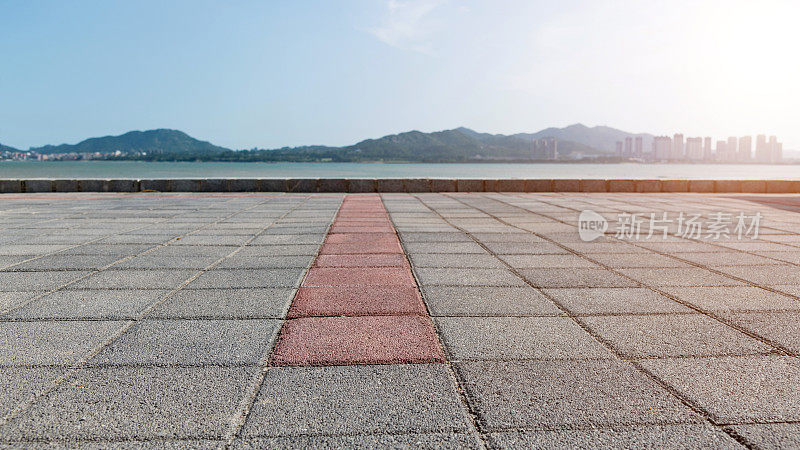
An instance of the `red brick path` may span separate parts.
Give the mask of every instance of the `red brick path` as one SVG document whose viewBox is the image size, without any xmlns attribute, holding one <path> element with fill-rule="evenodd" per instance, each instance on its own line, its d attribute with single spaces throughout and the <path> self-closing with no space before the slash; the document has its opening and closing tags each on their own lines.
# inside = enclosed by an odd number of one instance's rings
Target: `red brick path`
<svg viewBox="0 0 800 450">
<path fill-rule="evenodd" d="M 346 196 L 318 257 L 293 301 L 272 357 L 272 365 L 334 365 L 438 362 L 444 359 L 432 322 L 426 311 L 391 221 L 379 196 Z"/>
</svg>

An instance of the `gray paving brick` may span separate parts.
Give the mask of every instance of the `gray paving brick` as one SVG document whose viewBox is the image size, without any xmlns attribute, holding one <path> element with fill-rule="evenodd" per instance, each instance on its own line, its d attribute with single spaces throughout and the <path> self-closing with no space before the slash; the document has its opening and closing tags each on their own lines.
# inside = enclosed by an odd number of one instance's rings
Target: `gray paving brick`
<svg viewBox="0 0 800 450">
<path fill-rule="evenodd" d="M 363 434 L 413 432 L 418 433 L 463 431 L 467 429 L 467 417 L 461 407 L 453 380 L 443 364 L 416 364 L 410 365 L 304 367 L 300 368 L 270 368 L 241 435 L 246 438 L 253 436 L 284 436 L 324 434 Z"/>
<path fill-rule="evenodd" d="M 698 252 L 694 253 L 675 253 L 674 256 L 699 264 L 706 266 L 731 266 L 780 264 L 782 263 L 765 257 L 739 252 L 715 252 L 707 253 Z"/>
<path fill-rule="evenodd" d="M 155 318 L 268 318 L 285 317 L 290 303 L 294 296 L 295 290 L 291 288 L 276 288 L 246 289 L 184 289 L 174 294 L 150 313 L 148 317 Z"/>
<path fill-rule="evenodd" d="M 112 256 L 121 258 L 138 254 L 148 250 L 154 247 L 153 245 L 117 244 L 89 244 L 65 250 L 59 253 L 63 255 L 83 255 Z"/>
<path fill-rule="evenodd" d="M 410 242 L 403 245 L 405 251 L 410 254 L 440 253 L 461 254 L 486 254 L 487 252 L 479 245 L 473 242 L 420 242 L 418 243 Z"/>
<path fill-rule="evenodd" d="M 80 318 L 109 319 L 125 319 L 134 318 L 147 307 L 162 298 L 169 291 L 163 290 L 95 290 L 61 290 L 45 296 L 9 313 L 6 317 L 25 319 L 76 319 Z"/>
<path fill-rule="evenodd" d="M 467 362 L 456 364 L 482 423 L 490 432 L 517 428 L 604 427 L 619 425 L 695 422 L 702 422 L 701 418 L 665 390 L 623 360 L 591 360 L 587 361 L 527 361 L 505 362 L 495 361 Z"/>
<path fill-rule="evenodd" d="M 650 357 L 698 356 L 763 353 L 770 351 L 770 347 L 728 326 L 701 314 L 675 315 L 585 317 L 581 319 L 597 334 L 612 345 L 625 356 L 637 358 Z"/>
<path fill-rule="evenodd" d="M 641 241 L 638 244 L 648 249 L 671 254 L 685 252 L 699 253 L 704 252 L 719 252 L 724 250 L 710 243 L 684 241 L 680 242 Z"/>
<path fill-rule="evenodd" d="M 575 314 L 612 314 L 655 313 L 684 313 L 694 311 L 666 297 L 646 288 L 552 288 L 543 290 L 546 294 L 552 296 L 556 301 Z"/>
<path fill-rule="evenodd" d="M 4 417 L 22 403 L 44 391 L 59 377 L 65 372 L 65 369 L 56 367 L 23 368 L 21 367 L 6 367 L 2 369 L 3 375 L 0 379 L 0 417 Z"/>
<path fill-rule="evenodd" d="M 627 268 L 623 269 L 619 269 L 620 272 L 630 277 L 647 285 L 654 286 L 730 286 L 743 285 L 743 283 L 734 279 L 719 275 L 701 268 Z"/>
<path fill-rule="evenodd" d="M 800 285 L 800 269 L 796 266 L 785 265 L 781 266 L 769 265 L 764 266 L 751 266 L 721 267 L 717 269 L 723 272 L 760 285 Z"/>
<path fill-rule="evenodd" d="M 17 271 L 21 270 L 28 271 L 70 270 L 90 270 L 99 269 L 120 259 L 114 256 L 103 256 L 95 255 L 91 256 L 69 255 L 53 255 L 41 258 L 14 266 L 11 270 Z"/>
<path fill-rule="evenodd" d="M 547 242 L 542 238 L 523 231 L 510 228 L 507 232 L 501 233 L 473 233 L 473 237 L 482 243 L 501 242 L 526 243 L 536 243 Z"/>
<path fill-rule="evenodd" d="M 307 234 L 324 235 L 328 229 L 328 225 L 309 226 L 282 224 L 276 224 L 264 231 L 261 235 L 286 235 Z"/>
<path fill-rule="evenodd" d="M 776 423 L 774 424 L 761 424 L 731 425 L 730 428 L 743 437 L 750 443 L 761 449 L 775 449 L 800 448 L 800 424 L 796 423 Z"/>
<path fill-rule="evenodd" d="M 510 271 L 503 269 L 470 269 L 448 268 L 418 268 L 415 270 L 422 286 L 444 285 L 467 286 L 527 286 L 524 282 Z"/>
<path fill-rule="evenodd" d="M 153 256 L 149 255 L 139 256 L 120 263 L 113 266 L 112 270 L 129 269 L 192 269 L 199 270 L 207 267 L 218 260 L 220 258 L 214 257 L 200 257 L 202 256 L 186 257 Z"/>
<path fill-rule="evenodd" d="M 646 249 L 634 246 L 628 243 L 622 242 L 604 242 L 562 242 L 562 244 L 568 247 L 572 250 L 579 253 L 588 255 L 601 254 L 652 254 L 652 252 Z"/>
<path fill-rule="evenodd" d="M 321 233 L 317 234 L 295 234 L 273 235 L 264 235 L 256 237 L 250 245 L 276 245 L 299 244 L 313 244 L 317 245 L 322 244 L 325 238 L 324 234 Z"/>
<path fill-rule="evenodd" d="M 70 285 L 69 289 L 172 289 L 178 287 L 199 271 L 195 270 L 172 269 L 168 270 L 130 270 L 108 270 L 96 273 L 85 279 Z"/>
<path fill-rule="evenodd" d="M 578 270 L 573 268 L 539 268 L 535 269 L 524 269 L 519 271 L 529 282 L 538 287 L 548 288 L 569 287 L 635 287 L 639 284 L 605 269 L 582 269 Z"/>
<path fill-rule="evenodd" d="M 45 271 L 43 272 L 0 272 L 0 291 L 4 292 L 17 291 L 47 291 L 64 285 L 72 281 L 79 279 L 90 272 L 84 271 Z"/>
<path fill-rule="evenodd" d="M 416 254 L 409 257 L 414 267 L 427 268 L 482 268 L 505 269 L 505 265 L 492 255 L 484 254 L 472 254 L 468 256 L 461 254 Z"/>
<path fill-rule="evenodd" d="M 99 241 L 100 244 L 152 244 L 150 245 L 164 244 L 180 235 L 176 233 L 163 233 L 153 234 L 126 234 L 110 236 Z"/>
<path fill-rule="evenodd" d="M 57 389 L 35 404 L 20 417 L 6 425 L 1 431 L 7 439 L 30 439 L 101 440 L 182 438 L 187 439 L 222 438 L 228 424 L 257 368 L 206 367 L 202 368 L 106 367 L 85 369 L 69 379 Z"/>
<path fill-rule="evenodd" d="M 405 232 L 400 234 L 401 240 L 405 243 L 422 243 L 429 242 L 433 243 L 452 242 L 474 242 L 467 234 L 458 232 Z"/>
<path fill-rule="evenodd" d="M 631 268 L 654 267 L 666 267 L 689 268 L 691 265 L 676 259 L 654 253 L 611 253 L 607 254 L 600 253 L 588 255 L 594 260 L 611 268 Z"/>
<path fill-rule="evenodd" d="M 505 433 L 492 433 L 490 438 L 497 448 L 558 449 L 590 448 L 596 449 L 641 448 L 695 448 L 738 449 L 742 447 L 737 441 L 722 431 L 707 425 L 693 424 L 679 424 L 677 425 L 665 425 L 599 429 L 509 432 Z"/>
<path fill-rule="evenodd" d="M 186 258 L 203 257 L 219 259 L 228 255 L 240 247 L 234 246 L 178 246 L 168 245 L 170 246 L 160 247 L 146 254 L 150 257 L 169 257 Z"/>
<path fill-rule="evenodd" d="M 3 268 L 16 265 L 33 257 L 29 256 L 0 256 L 0 268 Z"/>
<path fill-rule="evenodd" d="M 553 254 L 568 254 L 568 251 L 554 244 L 546 242 L 527 243 L 505 242 L 487 242 L 483 244 L 493 253 L 505 255 L 530 255 Z"/>
<path fill-rule="evenodd" d="M 236 256 L 245 257 L 260 257 L 283 256 L 291 256 L 304 255 L 313 256 L 317 254 L 320 246 L 312 244 L 300 244 L 296 245 L 270 245 L 248 246 L 244 247 Z"/>
<path fill-rule="evenodd" d="M 0 364 L 11 365 L 20 365 L 71 364 L 76 362 L 113 335 L 116 331 L 122 327 L 123 322 L 110 321 L 71 321 L 51 322 L 0 322 Z"/>
<path fill-rule="evenodd" d="M 670 359 L 655 359 L 639 361 L 643 366 L 711 414 L 714 419 L 722 423 L 729 423 L 763 421 L 800 421 L 800 365 L 796 358 L 777 356 L 746 356 L 741 357 L 686 358 Z"/>
<path fill-rule="evenodd" d="M 433 286 L 426 286 L 423 290 L 425 301 L 434 316 L 486 316 L 539 315 L 563 315 L 563 313 L 544 296 L 534 289 L 529 287 L 515 287 Z"/>
<path fill-rule="evenodd" d="M 18 292 L 0 292 L 0 311 L 9 310 L 17 306 L 22 304 L 32 298 L 40 294 L 36 292 L 27 292 L 22 291 Z"/>
<path fill-rule="evenodd" d="M 334 436 L 300 436 L 288 438 L 256 438 L 238 441 L 234 444 L 233 449 L 267 448 L 274 449 L 306 448 L 327 449 L 352 448 L 439 449 L 478 449 L 483 448 L 482 444 L 475 435 L 446 433 L 429 433 L 425 434 L 385 434 Z"/>
<path fill-rule="evenodd" d="M 198 245 L 209 246 L 237 246 L 244 245 L 252 236 L 240 235 L 189 235 L 182 237 L 171 244 L 177 246 L 194 246 Z"/>
<path fill-rule="evenodd" d="M 659 289 L 676 298 L 708 311 L 748 311 L 771 310 L 800 310 L 800 301 L 787 296 L 756 287 L 747 286 L 727 287 L 718 286 L 716 287 L 663 287 Z"/>
<path fill-rule="evenodd" d="M 0 255 L 6 256 L 25 255 L 37 256 L 63 250 L 69 247 L 68 245 L 20 244 L 5 245 L 0 246 Z"/>
<path fill-rule="evenodd" d="M 192 289 L 201 288 L 242 288 L 295 287 L 299 284 L 305 269 L 295 268 L 290 269 L 237 269 L 215 270 L 209 271 L 204 273 L 187 286 Z"/>
<path fill-rule="evenodd" d="M 722 313 L 721 315 L 733 323 L 742 327 L 758 335 L 766 338 L 788 349 L 796 354 L 800 354 L 800 311 L 782 312 L 774 312 L 728 313 Z"/>
<path fill-rule="evenodd" d="M 219 269 L 266 269 L 289 268 L 305 268 L 310 266 L 316 257 L 310 255 L 298 256 L 277 256 L 255 257 L 246 257 L 238 254 L 221 262 L 216 268 Z"/>
<path fill-rule="evenodd" d="M 270 347 L 279 323 L 275 320 L 145 320 L 139 322 L 90 361 L 90 364 L 181 364 L 185 365 L 216 364 L 258 364 L 262 356 Z"/>
<path fill-rule="evenodd" d="M 569 318 L 565 317 L 441 317 L 435 319 L 442 338 L 452 358 L 460 360 L 465 359 L 493 360 L 502 359 L 557 359 L 580 358 L 614 358 L 613 354 Z"/>
<path fill-rule="evenodd" d="M 518 269 L 533 268 L 600 268 L 602 267 L 586 259 L 576 255 L 570 254 L 544 254 L 542 255 L 502 255 L 499 257 L 513 267 Z"/>
</svg>

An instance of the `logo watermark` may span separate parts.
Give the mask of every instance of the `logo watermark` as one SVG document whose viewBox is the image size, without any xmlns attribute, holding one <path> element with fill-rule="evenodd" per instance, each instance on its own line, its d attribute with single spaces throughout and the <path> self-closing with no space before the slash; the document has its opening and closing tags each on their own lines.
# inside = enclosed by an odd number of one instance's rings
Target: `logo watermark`
<svg viewBox="0 0 800 450">
<path fill-rule="evenodd" d="M 743 212 L 735 213 L 714 212 L 704 215 L 700 213 L 675 213 L 671 216 L 666 212 L 659 213 L 619 213 L 613 231 L 615 238 L 629 240 L 666 239 L 670 236 L 692 239 L 707 239 L 712 240 L 758 238 L 762 215 L 757 212 L 749 216 Z M 580 213 L 578 220 L 578 229 L 581 240 L 588 242 L 592 241 L 604 235 L 609 228 L 608 220 L 595 211 L 585 210 Z"/>
<path fill-rule="evenodd" d="M 604 217 L 592 210 L 585 210 L 580 213 L 578 223 L 579 235 L 582 240 L 587 242 L 592 241 L 603 235 L 609 226 L 608 222 Z"/>
</svg>

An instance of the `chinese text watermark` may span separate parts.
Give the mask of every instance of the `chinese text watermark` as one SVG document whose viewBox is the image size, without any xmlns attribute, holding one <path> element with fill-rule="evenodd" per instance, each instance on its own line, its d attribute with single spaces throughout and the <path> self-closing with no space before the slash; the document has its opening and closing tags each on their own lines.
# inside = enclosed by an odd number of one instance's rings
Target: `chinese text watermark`
<svg viewBox="0 0 800 450">
<path fill-rule="evenodd" d="M 689 239 L 708 239 L 712 240 L 733 239 L 757 239 L 762 216 L 759 212 L 749 215 L 743 212 L 735 213 L 714 212 L 704 215 L 700 213 L 662 213 L 619 213 L 611 231 L 616 238 L 628 240 L 663 239 L 673 236 Z M 605 234 L 609 227 L 609 221 L 597 212 L 590 210 L 583 210 L 579 216 L 578 225 L 580 238 L 584 241 L 592 241 Z"/>
</svg>

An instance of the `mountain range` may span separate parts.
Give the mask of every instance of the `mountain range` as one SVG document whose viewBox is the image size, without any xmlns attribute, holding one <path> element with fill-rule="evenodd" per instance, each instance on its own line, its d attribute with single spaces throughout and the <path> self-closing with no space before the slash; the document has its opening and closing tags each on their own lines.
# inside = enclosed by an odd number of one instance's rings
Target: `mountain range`
<svg viewBox="0 0 800 450">
<path fill-rule="evenodd" d="M 362 141 L 352 145 L 340 147 L 318 146 L 287 147 L 276 149 L 233 150 L 198 140 L 178 130 L 162 129 L 129 132 L 121 135 L 90 138 L 75 144 L 49 145 L 28 150 L 46 155 L 70 153 L 102 153 L 109 159 L 126 159 L 172 161 L 398 161 L 445 162 L 488 160 L 515 160 L 531 158 L 531 140 L 552 137 L 558 140 L 559 156 L 570 158 L 582 156 L 613 156 L 616 142 L 629 137 L 642 136 L 646 148 L 650 148 L 651 134 L 634 134 L 603 126 L 588 127 L 579 123 L 562 128 L 549 128 L 533 133 L 522 133 L 510 135 L 482 133 L 463 127 L 454 129 L 427 133 L 418 131 L 412 131 Z M 20 151 L 10 147 L 0 145 L 0 151 Z"/>
</svg>

